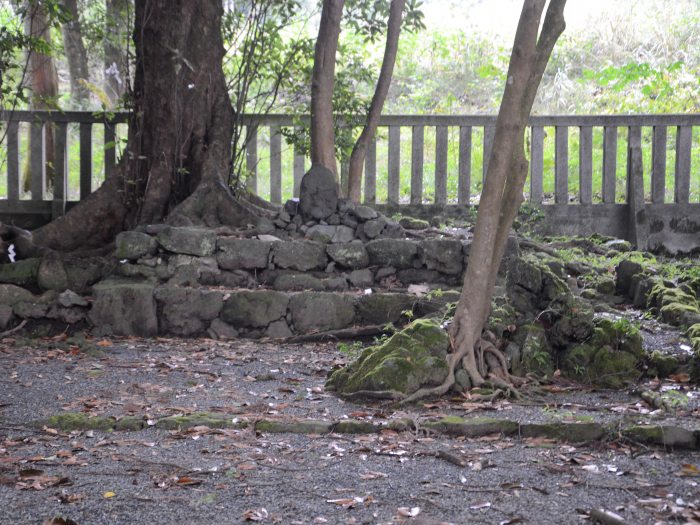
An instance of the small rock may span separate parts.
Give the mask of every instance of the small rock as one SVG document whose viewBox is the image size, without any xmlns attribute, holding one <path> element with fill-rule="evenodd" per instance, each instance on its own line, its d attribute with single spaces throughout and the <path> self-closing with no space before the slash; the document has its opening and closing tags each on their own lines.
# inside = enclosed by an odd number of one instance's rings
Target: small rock
<svg viewBox="0 0 700 525">
<path fill-rule="evenodd" d="M 399 221 L 400 226 L 408 230 L 420 230 L 427 229 L 430 225 L 428 221 L 411 217 L 402 217 Z"/>
<path fill-rule="evenodd" d="M 60 294 L 59 293 L 58 301 L 61 305 L 65 307 L 78 306 L 87 306 L 88 304 L 87 300 L 73 291 L 71 290 L 66 290 Z"/>
<path fill-rule="evenodd" d="M 150 235 L 136 231 L 127 231 L 117 234 L 115 241 L 116 247 L 115 256 L 119 259 L 124 259 L 135 260 L 145 256 L 152 255 L 156 253 L 158 245 L 157 241 Z"/>
<path fill-rule="evenodd" d="M 291 217 L 296 216 L 298 212 L 299 202 L 299 198 L 293 198 L 286 201 L 284 207 L 284 211 Z"/>
<path fill-rule="evenodd" d="M 354 287 L 359 288 L 366 288 L 372 286 L 373 282 L 373 276 L 372 271 L 368 268 L 364 268 L 366 269 L 355 270 L 351 272 L 348 276 L 348 280 Z"/>
<path fill-rule="evenodd" d="M 289 327 L 284 319 L 280 319 L 280 320 L 272 322 L 268 327 L 265 332 L 265 336 L 271 338 L 282 338 L 291 337 L 293 334 Z"/>
<path fill-rule="evenodd" d="M 360 205 L 361 206 L 356 206 L 352 212 L 360 221 L 367 221 L 375 219 L 379 216 L 378 212 L 372 208 L 368 206 L 364 206 Z"/>
<path fill-rule="evenodd" d="M 373 239 L 379 236 L 384 229 L 387 223 L 386 219 L 383 217 L 379 217 L 374 219 L 369 220 L 361 225 L 362 231 L 369 239 Z"/>
<path fill-rule="evenodd" d="M 235 328 L 221 320 L 217 318 L 212 321 L 209 328 L 207 332 L 210 337 L 214 339 L 224 340 L 235 339 L 238 337 L 239 333 Z"/>
<path fill-rule="evenodd" d="M 213 230 L 204 228 L 184 227 L 170 227 L 160 232 L 157 237 L 158 243 L 165 249 L 174 253 L 191 255 L 203 257 L 212 255 L 216 247 L 216 235 Z"/>
</svg>

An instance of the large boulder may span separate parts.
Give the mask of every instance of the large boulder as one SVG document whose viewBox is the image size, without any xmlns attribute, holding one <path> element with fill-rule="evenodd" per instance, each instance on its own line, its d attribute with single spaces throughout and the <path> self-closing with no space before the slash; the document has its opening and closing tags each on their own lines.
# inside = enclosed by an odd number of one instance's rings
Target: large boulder
<svg viewBox="0 0 700 525">
<path fill-rule="evenodd" d="M 297 333 L 306 333 L 314 331 L 322 331 L 346 328 L 352 324 L 355 317 L 354 298 L 350 296 L 324 292 L 303 292 L 293 296 L 289 304 L 293 325 Z"/>
<path fill-rule="evenodd" d="M 192 255 L 203 257 L 210 256 L 214 253 L 216 246 L 216 234 L 213 230 L 204 228 L 184 227 L 167 227 L 158 233 L 157 238 L 158 242 L 164 249 L 174 253 Z"/>
<path fill-rule="evenodd" d="M 38 269 L 37 278 L 37 284 L 43 290 L 49 290 L 62 291 L 68 289 L 70 285 L 68 276 L 62 258 L 56 253 L 49 253 L 42 259 Z"/>
<path fill-rule="evenodd" d="M 300 195 L 299 208 L 303 215 L 307 219 L 324 220 L 336 211 L 338 203 L 338 187 L 335 176 L 330 170 L 320 165 L 315 165 L 303 176 L 300 187 Z"/>
<path fill-rule="evenodd" d="M 211 321 L 217 318 L 223 306 L 223 293 L 219 291 L 170 286 L 163 286 L 155 289 L 154 296 L 160 307 L 160 329 L 161 333 L 189 336 L 202 333 L 208 328 Z"/>
<path fill-rule="evenodd" d="M 368 242 L 365 246 L 369 256 L 370 265 L 382 266 L 386 267 L 390 266 L 399 269 L 410 268 L 414 267 L 414 263 L 417 259 L 418 253 L 418 244 L 412 241 L 397 239 L 378 239 Z"/>
<path fill-rule="evenodd" d="M 308 241 L 303 242 L 295 241 L 284 241 L 280 242 L 275 242 L 272 248 L 272 261 L 278 268 L 305 271 L 317 269 L 324 269 L 328 262 L 325 245 L 316 242 Z"/>
<path fill-rule="evenodd" d="M 332 244 L 326 247 L 326 250 L 331 259 L 343 268 L 356 269 L 366 268 L 369 264 L 369 257 L 367 251 L 361 242 L 352 242 L 354 243 Z"/>
<path fill-rule="evenodd" d="M 32 302 L 35 297 L 32 293 L 25 289 L 12 284 L 0 284 L 0 305 L 14 306 L 16 304 L 20 302 Z"/>
<path fill-rule="evenodd" d="M 226 270 L 253 269 L 263 269 L 267 267 L 270 253 L 273 243 L 269 241 L 265 241 L 254 239 L 228 238 L 220 238 L 218 241 L 218 247 L 219 251 L 216 256 L 219 267 Z"/>
<path fill-rule="evenodd" d="M 450 343 L 447 333 L 434 321 L 422 319 L 414 322 L 379 345 L 367 348 L 356 361 L 334 372 L 326 383 L 326 388 L 337 392 L 341 395 L 374 392 L 379 396 L 385 394 L 388 398 L 395 393 L 410 395 L 420 388 L 439 385 L 448 376 L 448 367 L 445 359 Z"/>
<path fill-rule="evenodd" d="M 154 286 L 148 283 L 126 282 L 108 280 L 97 284 L 93 288 L 93 305 L 89 314 L 89 318 L 98 333 L 116 335 L 155 336 L 158 332 L 158 325 L 154 295 Z"/>
<path fill-rule="evenodd" d="M 289 298 L 285 293 L 269 290 L 244 290 L 234 292 L 226 299 L 220 316 L 223 321 L 237 328 L 265 328 L 271 323 L 280 319 L 286 315 Z"/>
<path fill-rule="evenodd" d="M 5 283 L 20 286 L 31 286 L 35 284 L 41 259 L 37 258 L 29 258 L 5 264 L 0 264 L 0 283 Z"/>
<path fill-rule="evenodd" d="M 454 275 L 460 275 L 463 271 L 464 267 L 464 261 L 461 241 L 453 239 L 424 239 L 420 244 L 421 259 L 426 268 L 430 270 L 436 270 L 442 273 Z"/>
<path fill-rule="evenodd" d="M 150 235 L 136 231 L 125 231 L 118 234 L 115 240 L 116 248 L 115 254 L 118 259 L 136 260 L 142 257 L 153 255 L 157 252 L 158 244 L 156 240 Z"/>
</svg>

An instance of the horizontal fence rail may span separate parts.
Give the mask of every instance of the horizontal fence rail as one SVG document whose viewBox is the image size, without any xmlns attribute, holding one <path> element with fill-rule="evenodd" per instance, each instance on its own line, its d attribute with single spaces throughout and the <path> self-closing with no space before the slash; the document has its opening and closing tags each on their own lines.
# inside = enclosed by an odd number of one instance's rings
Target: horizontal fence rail
<svg viewBox="0 0 700 525">
<path fill-rule="evenodd" d="M 527 133 L 530 168 L 526 196 L 530 203 L 562 205 L 628 204 L 631 191 L 641 192 L 641 202 L 686 204 L 700 201 L 700 163 L 699 114 L 668 114 L 660 115 L 574 115 L 530 117 Z M 89 195 L 116 168 L 118 139 L 125 136 L 128 113 L 103 115 L 86 112 L 18 111 L 0 113 L 0 158 L 5 176 L 0 175 L 0 213 L 36 213 L 52 219 L 63 214 L 71 205 Z M 493 146 L 496 116 L 386 115 L 381 118 L 376 138 L 368 148 L 363 179 L 363 202 L 372 205 L 468 205 L 477 203 Z M 308 118 L 285 115 L 244 115 L 240 118 L 246 129 L 245 160 L 247 188 L 277 204 L 298 194 L 301 179 L 310 161 L 285 142 L 282 131 L 308 126 Z M 341 186 L 347 183 L 347 164 L 341 160 Z M 632 151 L 640 152 L 639 162 L 631 163 Z M 95 168 L 99 156 L 100 174 Z"/>
</svg>

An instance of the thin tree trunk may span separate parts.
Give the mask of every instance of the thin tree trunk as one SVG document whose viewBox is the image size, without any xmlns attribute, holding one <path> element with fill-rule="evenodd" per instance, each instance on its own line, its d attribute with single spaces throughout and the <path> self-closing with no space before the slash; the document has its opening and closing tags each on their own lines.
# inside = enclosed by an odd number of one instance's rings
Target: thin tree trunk
<svg viewBox="0 0 700 525">
<path fill-rule="evenodd" d="M 51 56 L 33 51 L 29 51 L 28 72 L 31 90 L 30 109 L 57 109 L 57 100 L 59 92 L 58 76 L 54 60 Z M 35 39 L 41 39 L 49 46 L 51 46 L 51 30 L 48 17 L 40 2 L 33 0 L 28 3 L 28 15 L 25 21 L 25 33 Z M 48 124 L 44 127 L 44 142 L 45 182 L 49 187 L 53 185 L 54 175 L 53 161 L 54 157 L 54 131 L 52 125 Z M 25 191 L 29 190 L 30 177 L 28 164 L 25 171 L 24 186 Z"/>
<path fill-rule="evenodd" d="M 105 20 L 104 59 L 104 90 L 111 102 L 113 107 L 125 93 L 127 85 L 127 57 L 126 42 L 129 36 L 128 17 L 130 0 L 105 0 Z"/>
<path fill-rule="evenodd" d="M 312 76 L 311 93 L 311 159 L 312 165 L 319 164 L 329 169 L 337 176 L 337 168 L 335 152 L 335 139 L 332 104 L 335 76 L 336 54 L 340 32 L 340 24 L 345 0 L 324 0 L 322 10 L 318 37 L 316 41 Z"/>
<path fill-rule="evenodd" d="M 387 33 L 385 50 L 378 80 L 364 127 L 353 148 L 349 163 L 348 196 L 353 202 L 359 203 L 361 196 L 361 183 L 366 153 L 370 143 L 374 138 L 384 104 L 390 86 L 397 53 L 405 0 L 392 0 L 387 26 Z"/>
<path fill-rule="evenodd" d="M 87 107 L 90 92 L 84 82 L 89 79 L 89 73 L 87 55 L 82 36 L 82 29 L 78 11 L 77 0 L 62 0 L 62 5 L 71 16 L 71 20 L 65 22 L 62 26 L 62 33 L 64 49 L 68 63 L 71 88 L 71 97 L 74 104 L 79 108 L 83 109 Z"/>
<path fill-rule="evenodd" d="M 461 364 L 468 373 L 475 387 L 483 384 L 485 379 L 476 362 L 476 347 L 480 340 L 481 332 L 489 314 L 491 300 L 499 266 L 504 253 L 508 235 L 522 199 L 522 191 L 526 178 L 528 165 L 524 150 L 524 132 L 539 84 L 555 43 L 565 28 L 563 12 L 567 0 L 550 0 L 539 38 L 538 31 L 546 0 L 525 0 L 517 29 L 503 97 L 497 120 L 493 148 L 480 201 L 476 227 L 463 287 L 450 330 L 454 351 L 448 357 L 450 373 L 446 381 L 437 387 L 420 390 L 406 400 L 408 402 L 428 396 L 444 394 L 454 382 L 454 369 Z"/>
</svg>

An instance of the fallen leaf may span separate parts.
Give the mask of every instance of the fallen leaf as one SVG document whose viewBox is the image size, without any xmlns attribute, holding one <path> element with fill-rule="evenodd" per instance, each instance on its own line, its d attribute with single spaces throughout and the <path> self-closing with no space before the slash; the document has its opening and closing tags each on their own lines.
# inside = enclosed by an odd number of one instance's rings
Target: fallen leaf
<svg viewBox="0 0 700 525">
<path fill-rule="evenodd" d="M 681 464 L 681 471 L 677 473 L 678 476 L 683 477 L 696 477 L 700 476 L 700 469 L 696 465 L 692 464 Z"/>
<path fill-rule="evenodd" d="M 108 491 L 103 493 L 103 497 L 107 499 L 112 498 L 116 496 L 116 493 L 111 491 Z"/>
<path fill-rule="evenodd" d="M 410 507 L 412 508 L 404 507 L 399 507 L 397 510 L 398 514 L 403 517 L 414 517 L 418 515 L 421 511 L 420 507 Z"/>
<path fill-rule="evenodd" d="M 196 486 L 201 484 L 202 480 L 195 479 L 187 476 L 181 476 L 176 478 L 176 482 L 178 485 L 185 486 Z"/>
<path fill-rule="evenodd" d="M 690 381 L 690 375 L 687 373 L 677 373 L 679 374 L 675 374 L 668 377 L 669 380 L 680 383 L 686 383 Z"/>
<path fill-rule="evenodd" d="M 256 510 L 247 510 L 243 513 L 243 517 L 245 521 L 262 521 L 268 518 L 268 512 L 265 508 L 261 508 Z"/>
<path fill-rule="evenodd" d="M 108 340 L 104 339 L 102 340 L 97 342 L 96 345 L 96 346 L 103 347 L 108 347 L 112 346 L 112 342 Z"/>
<path fill-rule="evenodd" d="M 364 480 L 370 480 L 382 478 L 387 478 L 388 476 L 387 474 L 380 472 L 373 471 L 369 471 L 360 475 L 360 478 Z"/>
<path fill-rule="evenodd" d="M 476 510 L 485 509 L 491 507 L 492 503 L 484 501 L 482 502 L 478 502 L 473 504 L 468 507 L 472 510 Z"/>
</svg>

